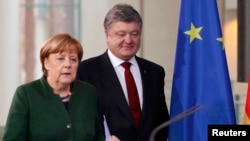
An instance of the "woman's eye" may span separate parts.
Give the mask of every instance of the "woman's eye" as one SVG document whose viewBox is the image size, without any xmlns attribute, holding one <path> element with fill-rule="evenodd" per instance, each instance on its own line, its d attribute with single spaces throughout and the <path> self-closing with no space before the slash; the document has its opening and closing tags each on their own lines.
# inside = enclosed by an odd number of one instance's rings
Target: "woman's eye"
<svg viewBox="0 0 250 141">
<path fill-rule="evenodd" d="M 58 60 L 64 60 L 64 58 L 60 57 L 58 58 L 56 59 Z"/>
<path fill-rule="evenodd" d="M 75 58 L 70 59 L 74 62 L 76 62 L 78 60 Z"/>
</svg>

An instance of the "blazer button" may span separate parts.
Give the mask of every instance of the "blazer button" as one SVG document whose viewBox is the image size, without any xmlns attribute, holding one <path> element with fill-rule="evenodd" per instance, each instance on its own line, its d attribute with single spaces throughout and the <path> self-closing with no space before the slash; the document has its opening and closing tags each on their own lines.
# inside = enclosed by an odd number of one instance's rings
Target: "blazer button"
<svg viewBox="0 0 250 141">
<path fill-rule="evenodd" d="M 67 124 L 66 126 L 67 128 L 71 128 L 71 124 Z"/>
</svg>

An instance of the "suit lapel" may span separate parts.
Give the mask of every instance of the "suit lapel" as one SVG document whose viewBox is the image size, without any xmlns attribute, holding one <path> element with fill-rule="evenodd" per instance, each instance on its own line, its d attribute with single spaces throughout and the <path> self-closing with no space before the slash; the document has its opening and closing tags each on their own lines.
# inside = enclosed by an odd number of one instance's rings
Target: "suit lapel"
<svg viewBox="0 0 250 141">
<path fill-rule="evenodd" d="M 142 81 L 143 97 L 142 115 L 141 119 L 140 128 L 143 128 L 143 124 L 144 125 L 148 123 L 145 123 L 145 118 L 143 117 L 147 117 L 147 109 L 149 109 L 148 106 L 151 106 L 146 103 L 150 103 L 150 95 L 148 94 L 152 93 L 150 91 L 150 87 L 151 87 L 149 82 L 151 81 L 150 78 L 149 71 L 141 59 L 140 61 L 140 58 L 136 57 L 137 62 L 140 69 L 141 77 Z"/>
<path fill-rule="evenodd" d="M 125 118 L 126 117 L 130 120 L 132 121 L 133 120 L 131 116 L 127 116 L 131 114 L 129 109 L 128 107 L 128 103 L 127 103 L 121 86 L 119 80 L 113 67 L 106 52 L 103 56 L 102 54 L 102 61 L 101 65 L 103 65 L 103 66 L 99 68 L 103 68 L 102 72 L 101 70 L 102 76 L 102 82 L 104 86 L 105 89 L 106 87 L 106 96 L 111 99 L 112 103 L 113 101 L 121 111 L 122 115 L 123 113 Z"/>
</svg>

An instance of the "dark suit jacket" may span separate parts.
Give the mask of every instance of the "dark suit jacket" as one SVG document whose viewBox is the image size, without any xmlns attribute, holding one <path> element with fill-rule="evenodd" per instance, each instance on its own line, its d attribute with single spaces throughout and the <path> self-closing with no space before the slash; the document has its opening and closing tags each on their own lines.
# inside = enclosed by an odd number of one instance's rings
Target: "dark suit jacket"
<svg viewBox="0 0 250 141">
<path fill-rule="evenodd" d="M 29 83 L 18 87 L 14 96 L 9 113 L 6 125 L 4 134 L 3 141 L 64 141 L 68 140 L 77 141 L 104 141 L 104 135 L 101 131 L 101 125 L 98 119 L 96 90 L 93 86 L 88 83 L 76 80 L 73 87 L 71 99 L 68 106 L 68 113 L 59 96 L 53 93 L 53 91 L 44 78 Z"/>
<path fill-rule="evenodd" d="M 162 123 L 168 120 L 169 118 L 168 110 L 166 105 L 164 93 L 164 81 L 165 73 L 163 67 L 138 57 L 136 57 L 140 70 L 142 78 L 143 92 L 143 100 L 142 115 L 139 130 L 135 128 L 132 117 L 121 86 L 119 82 L 118 78 L 106 52 L 98 57 L 91 58 L 80 63 L 77 79 L 83 80 L 88 82 L 92 84 L 96 87 L 98 92 L 99 108 L 100 116 L 101 114 L 105 115 L 111 134 L 115 135 L 123 141 L 148 141 L 151 133 L 153 129 Z M 155 141 L 166 141 L 167 137 L 167 129 L 164 129 L 156 136 Z"/>
</svg>

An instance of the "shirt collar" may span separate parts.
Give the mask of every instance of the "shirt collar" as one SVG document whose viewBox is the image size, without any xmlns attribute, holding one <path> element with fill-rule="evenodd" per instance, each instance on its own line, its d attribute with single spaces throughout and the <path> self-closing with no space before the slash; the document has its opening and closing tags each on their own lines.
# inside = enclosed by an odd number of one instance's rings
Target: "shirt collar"
<svg viewBox="0 0 250 141">
<path fill-rule="evenodd" d="M 108 52 L 107 52 L 113 66 L 116 67 L 120 65 L 122 65 L 120 64 L 124 62 L 125 61 L 117 57 L 108 49 Z M 128 62 L 129 62 L 133 65 L 136 65 L 136 63 L 137 65 L 136 60 L 134 55 Z"/>
</svg>

